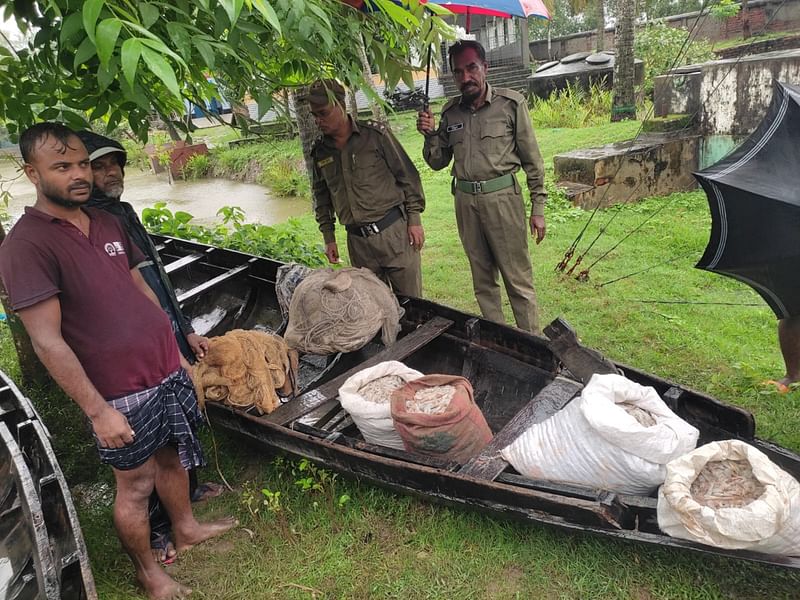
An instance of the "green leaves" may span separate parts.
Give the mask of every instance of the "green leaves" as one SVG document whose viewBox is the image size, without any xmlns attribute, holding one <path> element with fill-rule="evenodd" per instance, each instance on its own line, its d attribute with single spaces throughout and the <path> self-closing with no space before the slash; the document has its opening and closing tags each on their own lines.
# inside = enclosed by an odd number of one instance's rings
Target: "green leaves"
<svg viewBox="0 0 800 600">
<path fill-rule="evenodd" d="M 102 66 L 106 67 L 115 48 L 122 24 L 120 20 L 115 18 L 104 19 L 98 26 L 95 33 L 95 37 L 98 57 Z"/>
<path fill-rule="evenodd" d="M 182 98 L 175 74 L 170 64 L 162 55 L 147 47 L 143 47 L 141 51 L 143 59 L 152 73 L 161 80 L 170 92 L 179 99 Z"/>
<path fill-rule="evenodd" d="M 95 41 L 95 34 L 96 24 L 104 4 L 105 4 L 105 0 L 85 0 L 83 8 L 83 25 L 89 39 L 94 45 Z"/>
<path fill-rule="evenodd" d="M 123 44 L 121 50 L 121 61 L 124 76 L 130 87 L 133 87 L 138 64 L 142 51 L 141 41 L 137 38 L 128 38 Z"/>
</svg>

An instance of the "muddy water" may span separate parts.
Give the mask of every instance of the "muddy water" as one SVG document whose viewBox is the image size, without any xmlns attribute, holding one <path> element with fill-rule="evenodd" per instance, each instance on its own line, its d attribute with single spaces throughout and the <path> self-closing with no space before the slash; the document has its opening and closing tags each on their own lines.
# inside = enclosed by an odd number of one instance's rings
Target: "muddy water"
<svg viewBox="0 0 800 600">
<path fill-rule="evenodd" d="M 194 181 L 176 181 L 170 184 L 165 175 L 158 175 L 129 168 L 126 172 L 124 200 L 132 204 L 140 215 L 143 208 L 150 207 L 157 201 L 165 201 L 171 211 L 185 211 L 193 215 L 195 223 L 207 225 L 221 220 L 215 215 L 222 206 L 237 206 L 244 210 L 247 222 L 257 222 L 269 225 L 280 223 L 291 217 L 302 215 L 310 210 L 309 201 L 298 198 L 282 198 L 271 196 L 268 189 L 260 185 L 243 183 L 220 179 L 205 179 Z M 14 218 L 22 214 L 24 207 L 35 203 L 35 189 L 23 174 L 9 186 L 12 197 L 8 210 Z M 8 180 L 17 174 L 16 166 L 6 160 L 0 160 L 0 180 Z"/>
</svg>

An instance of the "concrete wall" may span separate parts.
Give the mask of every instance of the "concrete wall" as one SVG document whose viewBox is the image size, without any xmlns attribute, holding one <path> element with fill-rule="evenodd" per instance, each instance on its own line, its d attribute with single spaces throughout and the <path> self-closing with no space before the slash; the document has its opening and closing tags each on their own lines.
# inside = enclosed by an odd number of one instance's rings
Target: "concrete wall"
<svg viewBox="0 0 800 600">
<path fill-rule="evenodd" d="M 748 3 L 750 27 L 752 34 L 761 32 L 768 21 L 767 32 L 800 30 L 800 0 L 752 0 Z M 666 18 L 664 22 L 673 27 L 692 28 L 698 20 L 697 37 L 715 41 L 740 37 L 742 32 L 742 20 L 740 15 L 721 21 L 698 11 Z M 591 51 L 596 48 L 594 31 L 552 38 L 549 47 L 547 40 L 530 41 L 531 56 L 538 61 L 555 60 L 576 52 Z M 614 48 L 614 36 L 613 27 L 608 27 L 605 33 L 605 49 Z"/>
<path fill-rule="evenodd" d="M 775 80 L 793 83 L 800 83 L 800 50 L 790 50 L 709 62 L 695 67 L 699 74 L 687 77 L 688 67 L 671 74 L 656 78 L 655 109 L 656 116 L 678 113 L 698 113 L 701 131 L 706 135 L 724 135 L 743 136 L 753 131 L 762 119 L 771 100 Z M 696 81 L 699 77 L 699 94 Z"/>
</svg>

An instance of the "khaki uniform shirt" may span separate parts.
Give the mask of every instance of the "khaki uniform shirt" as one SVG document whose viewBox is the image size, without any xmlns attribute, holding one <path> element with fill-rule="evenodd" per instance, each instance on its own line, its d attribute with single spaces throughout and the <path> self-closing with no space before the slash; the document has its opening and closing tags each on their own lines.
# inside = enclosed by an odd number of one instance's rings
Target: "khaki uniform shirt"
<svg viewBox="0 0 800 600">
<path fill-rule="evenodd" d="M 332 138 L 325 136 L 317 143 L 312 151 L 313 167 L 313 192 L 315 215 L 326 244 L 335 241 L 334 225 L 336 216 L 343 225 L 367 224 L 378 221 L 396 206 L 404 206 L 409 225 L 421 225 L 420 213 L 424 210 L 425 201 L 419 174 L 411 160 L 392 134 L 384 125 L 376 122 L 361 122 L 351 119 L 353 130 L 351 136 L 342 150 L 337 149 Z"/>
<path fill-rule="evenodd" d="M 531 194 L 533 215 L 542 215 L 546 196 L 544 185 L 544 167 L 524 97 L 517 92 L 503 88 L 494 88 L 487 83 L 486 103 L 475 112 L 471 107 L 460 103 L 460 97 L 450 100 L 443 108 L 440 125 L 436 132 L 425 137 L 423 155 L 427 163 L 435 170 L 445 168 L 454 157 L 452 173 L 457 179 L 471 181 L 484 181 L 523 169 L 527 177 L 527 184 Z"/>
</svg>

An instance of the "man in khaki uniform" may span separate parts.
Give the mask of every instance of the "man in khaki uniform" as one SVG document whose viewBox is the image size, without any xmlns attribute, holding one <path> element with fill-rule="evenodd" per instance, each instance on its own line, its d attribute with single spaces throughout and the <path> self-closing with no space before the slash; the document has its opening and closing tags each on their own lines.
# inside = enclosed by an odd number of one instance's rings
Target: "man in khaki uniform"
<svg viewBox="0 0 800 600">
<path fill-rule="evenodd" d="M 388 129 L 382 124 L 370 121 L 357 121 L 346 114 L 344 88 L 335 80 L 317 81 L 303 98 L 308 104 L 324 137 L 312 149 L 313 169 L 313 192 L 315 215 L 324 239 L 326 255 L 330 263 L 340 262 L 334 227 L 336 216 L 346 229 L 348 252 L 353 266 L 366 267 L 390 284 L 395 293 L 420 297 L 422 292 L 420 251 L 424 243 L 424 233 L 420 216 L 425 204 L 419 173 L 406 153 Z"/>
<path fill-rule="evenodd" d="M 504 323 L 497 272 L 502 275 L 518 328 L 539 332 L 536 300 L 527 237 L 528 226 L 538 245 L 545 236 L 544 206 L 546 195 L 543 185 L 544 168 L 524 97 L 513 90 L 492 87 L 486 80 L 488 68 L 483 47 L 475 41 L 459 41 L 449 49 L 450 67 L 462 95 L 444 105 L 438 130 L 432 114 L 427 110 L 419 113 L 417 128 L 425 136 L 423 154 L 427 163 L 435 170 L 443 169 L 453 160 L 452 170 L 456 217 L 461 240 L 470 263 L 475 295 L 484 318 Z M 532 214 L 527 220 L 520 186 L 514 174 L 521 169 L 525 171 L 532 201 Z"/>
</svg>

